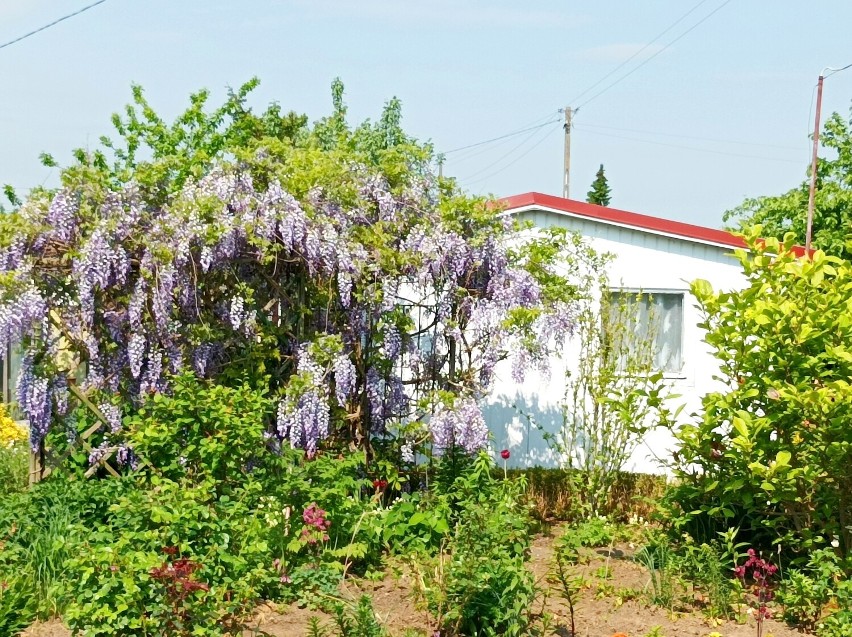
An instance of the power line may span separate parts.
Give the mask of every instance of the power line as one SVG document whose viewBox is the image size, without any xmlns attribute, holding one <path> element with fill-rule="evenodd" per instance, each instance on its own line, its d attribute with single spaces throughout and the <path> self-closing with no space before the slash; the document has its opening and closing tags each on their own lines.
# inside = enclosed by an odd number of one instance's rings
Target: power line
<svg viewBox="0 0 852 637">
<path fill-rule="evenodd" d="M 482 144 L 476 147 L 467 149 L 451 156 L 450 161 L 453 165 L 458 165 L 466 162 L 475 161 L 483 155 L 488 154 L 495 156 L 497 153 L 502 152 L 501 147 L 505 147 L 515 141 L 516 135 L 505 136 L 501 139 L 495 141 L 491 141 L 487 144 Z M 541 128 L 551 124 L 551 121 L 542 123 Z M 522 129 L 525 133 L 536 127 Z M 553 124 L 557 121 L 553 119 Z"/>
<path fill-rule="evenodd" d="M 567 103 L 572 104 L 574 103 L 589 92 L 621 69 L 641 54 L 662 37 L 708 1 L 709 0 L 701 0 L 697 4 L 679 18 L 632 55 L 578 95 Z"/>
<path fill-rule="evenodd" d="M 770 144 L 755 142 L 750 142 L 707 137 L 678 134 L 666 132 L 631 129 L 618 127 L 583 123 L 574 126 L 581 129 L 605 129 L 632 133 L 667 137 L 689 139 L 714 143 L 730 144 L 746 146 L 764 147 L 784 150 L 801 151 L 799 147 Z"/>
<path fill-rule="evenodd" d="M 589 103 L 631 75 L 654 59 L 707 20 L 731 2 L 731 0 L 726 0 L 704 17 L 674 39 L 626 73 L 608 85 L 578 106 L 577 105 L 576 110 Z"/>
<path fill-rule="evenodd" d="M 19 42 L 75 16 L 106 2 L 108 0 L 99 0 L 74 12 L 63 16 L 43 26 L 5 43 L 0 44 L 0 50 Z"/>
<path fill-rule="evenodd" d="M 445 155 L 473 148 L 511 137 L 527 132 L 535 130 L 556 122 L 560 120 L 553 120 L 544 123 L 514 131 L 503 135 L 482 141 L 445 151 L 441 154 Z M 549 113 L 547 117 L 551 117 Z"/>
<path fill-rule="evenodd" d="M 802 162 L 796 160 L 774 157 L 761 156 L 730 152 L 684 145 L 674 144 L 638 138 L 599 132 L 589 129 L 589 133 L 596 135 L 661 146 L 728 156 L 779 162 L 801 164 Z"/>
<path fill-rule="evenodd" d="M 539 126 L 533 128 L 529 135 L 528 135 L 518 144 L 502 155 L 500 157 L 483 168 L 467 176 L 464 181 L 466 181 L 478 176 L 500 163 L 505 159 L 513 154 L 518 150 L 529 142 L 543 126 Z M 548 122 L 549 125 L 557 122 Z"/>
<path fill-rule="evenodd" d="M 824 75 L 824 78 L 827 78 L 836 73 L 849 69 L 852 65 L 852 64 L 850 64 L 840 68 L 828 68 L 825 70 L 830 71 Z"/>
<path fill-rule="evenodd" d="M 555 128 L 549 131 L 540 139 L 528 149 L 519 155 L 507 164 L 495 171 L 478 179 L 471 182 L 464 182 L 469 186 L 483 181 L 501 173 L 519 161 L 524 157 L 531 152 L 550 137 L 554 131 L 559 130 Z"/>
</svg>

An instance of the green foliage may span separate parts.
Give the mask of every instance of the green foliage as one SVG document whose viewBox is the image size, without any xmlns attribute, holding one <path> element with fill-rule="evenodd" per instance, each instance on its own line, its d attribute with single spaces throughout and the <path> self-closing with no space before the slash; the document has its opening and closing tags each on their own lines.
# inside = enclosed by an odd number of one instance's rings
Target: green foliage
<svg viewBox="0 0 852 637">
<path fill-rule="evenodd" d="M 363 521 L 375 509 L 376 501 L 361 496 L 367 482 L 357 475 L 363 465 L 363 455 L 353 453 L 343 458 L 324 454 L 307 463 L 301 451 L 268 449 L 264 434 L 264 419 L 271 407 L 264 390 L 241 386 L 230 388 L 186 376 L 176 377 L 173 394 L 155 396 L 125 422 L 129 439 L 144 463 L 132 479 L 136 487 L 120 494 L 107 508 L 108 513 L 85 538 L 82 546 L 64 562 L 71 601 L 63 617 L 73 629 L 93 635 L 147 634 L 154 635 L 216 635 L 236 632 L 243 618 L 260 599 L 296 600 L 309 606 L 335 592 L 345 569 L 377 560 L 380 543 L 369 535 Z M 329 526 L 318 540 L 303 513 L 310 506 L 325 508 Z"/>
<path fill-rule="evenodd" d="M 441 626 L 441 634 L 450 636 L 529 635 L 534 623 L 533 606 L 536 597 L 536 589 L 532 575 L 525 565 L 529 555 L 530 536 L 527 517 L 519 504 L 524 485 L 522 481 L 497 480 L 492 475 L 492 461 L 483 453 L 453 482 L 454 505 L 453 532 L 439 558 L 435 569 L 420 573 L 428 608 Z"/>
<path fill-rule="evenodd" d="M 696 544 L 688 534 L 676 557 L 677 566 L 691 586 L 693 602 L 699 605 L 703 613 L 711 620 L 730 619 L 736 615 L 738 608 L 744 601 L 744 593 L 742 582 L 733 576 L 735 568 L 742 560 L 746 543 L 736 543 L 737 529 L 730 529 L 711 542 Z"/>
<path fill-rule="evenodd" d="M 587 547 L 591 548 L 609 546 L 615 541 L 619 534 L 619 527 L 605 518 L 591 518 L 567 528 L 564 532 L 560 542 L 566 546 Z"/>
<path fill-rule="evenodd" d="M 67 560 L 79 553 L 90 528 L 104 519 L 107 509 L 113 498 L 127 490 L 127 482 L 123 480 L 83 482 L 56 475 L 26 491 L 0 499 L 0 580 L 11 582 L 10 589 L 25 592 L 28 607 L 43 618 L 62 612 L 69 600 L 67 585 Z"/>
<path fill-rule="evenodd" d="M 389 507 L 382 512 L 382 517 L 377 519 L 382 540 L 392 553 L 401 554 L 418 553 L 433 554 L 450 534 L 450 529 L 448 521 L 449 509 L 440 498 L 425 498 L 419 493 L 404 494 Z"/>
<path fill-rule="evenodd" d="M 0 575 L 0 635 L 16 635 L 25 629 L 35 620 L 37 613 L 37 601 L 31 590 L 28 580 L 31 574 L 25 571 L 12 575 Z"/>
<path fill-rule="evenodd" d="M 13 493 L 19 493 L 27 487 L 28 479 L 28 446 L 25 442 L 8 445 L 0 443 L 0 498 Z"/>
<path fill-rule="evenodd" d="M 679 602 L 680 592 L 682 584 L 675 554 L 670 539 L 665 533 L 653 532 L 648 535 L 646 543 L 635 553 L 634 560 L 647 569 L 650 577 L 649 585 L 647 590 L 649 601 L 654 604 L 673 611 Z"/>
<path fill-rule="evenodd" d="M 173 390 L 170 395 L 155 394 L 125 423 L 132 448 L 153 468 L 153 475 L 159 479 L 178 480 L 183 478 L 212 480 L 218 490 L 225 491 L 243 483 L 247 466 L 252 462 L 261 463 L 267 455 L 263 434 L 274 407 L 262 391 L 253 390 L 247 384 L 233 388 L 198 380 L 192 373 L 173 378 Z"/>
<path fill-rule="evenodd" d="M 362 595 L 355 604 L 337 603 L 335 608 L 334 619 L 338 630 L 337 634 L 341 637 L 385 637 L 387 632 L 378 620 L 372 606 L 371 599 L 366 595 Z"/>
<path fill-rule="evenodd" d="M 738 251 L 749 285 L 737 292 L 715 292 L 706 281 L 694 281 L 692 288 L 703 313 L 701 325 L 707 332 L 706 339 L 718 360 L 727 390 L 711 393 L 703 399 L 703 417 L 698 424 L 684 426 L 675 432 L 678 442 L 674 472 L 678 482 L 669 499 L 669 516 L 697 538 L 711 536 L 714 531 L 738 525 L 742 538 L 765 552 L 773 552 L 777 542 L 790 558 L 804 562 L 803 552 L 837 540 L 842 555 L 852 549 L 852 429 L 848 424 L 852 406 L 852 318 L 852 265 L 818 250 L 811 259 L 799 259 L 789 251 L 793 238 L 789 235 L 783 245 L 773 239 L 759 244 L 756 231 L 747 238 L 752 252 Z"/>
<path fill-rule="evenodd" d="M 195 634 L 224 634 L 228 626 L 259 599 L 274 577 L 266 536 L 266 526 L 255 506 L 260 491 L 258 483 L 248 482 L 239 493 L 217 496 L 215 483 L 159 480 L 149 489 L 132 491 L 119 499 L 110 507 L 110 519 L 95 530 L 81 553 L 68 561 L 73 600 L 64 617 L 70 626 L 89 635 L 154 634 L 172 635 Z M 189 560 L 194 569 L 183 583 L 155 577 L 155 569 L 174 567 L 182 559 Z M 188 587 L 187 581 L 202 586 L 188 591 L 186 597 L 176 594 L 173 587 Z"/>
<path fill-rule="evenodd" d="M 580 345 L 575 368 L 566 371 L 566 389 L 562 407 L 564 423 L 556 433 L 544 432 L 547 441 L 569 469 L 579 470 L 572 474 L 577 480 L 574 491 L 582 496 L 584 509 L 594 517 L 605 513 L 611 489 L 617 481 L 619 473 L 647 431 L 674 421 L 665 402 L 672 398 L 661 370 L 655 369 L 655 349 L 656 319 L 650 317 L 647 325 L 639 325 L 641 294 L 611 293 L 604 270 L 594 270 L 577 319 L 576 338 Z"/>
<path fill-rule="evenodd" d="M 549 580 L 559 586 L 558 593 L 568 603 L 571 631 L 571 637 L 576 636 L 575 608 L 582 590 L 585 584 L 585 580 L 582 575 L 571 571 L 580 562 L 579 549 L 588 538 L 579 533 L 574 529 L 569 528 L 558 541 L 554 557 L 554 563 L 549 575 Z"/>
<path fill-rule="evenodd" d="M 852 580 L 846 578 L 838 584 L 836 594 L 837 609 L 821 621 L 817 626 L 817 633 L 818 637 L 852 637 Z"/>
<path fill-rule="evenodd" d="M 819 549 L 811 552 L 807 563 L 803 569 L 792 569 L 787 572 L 778 593 L 778 601 L 784 606 L 784 619 L 812 632 L 832 616 L 840 616 L 828 622 L 830 627 L 843 617 L 852 615 L 852 587 L 848 582 L 848 564 L 846 571 L 835 552 L 830 549 Z"/>
<path fill-rule="evenodd" d="M 587 194 L 586 202 L 603 206 L 609 206 L 611 199 L 611 190 L 605 175 L 603 163 L 601 164 L 593 182 L 590 190 Z"/>
<path fill-rule="evenodd" d="M 852 120 L 846 121 L 835 112 L 826 121 L 820 140 L 822 147 L 829 151 L 827 156 L 819 159 L 817 166 L 817 182 L 813 223 L 813 245 L 832 255 L 848 259 L 852 258 L 852 249 L 847 242 L 852 234 L 852 190 L 850 178 L 852 174 Z M 742 231 L 761 225 L 764 236 L 773 237 L 782 241 L 787 233 L 792 233 L 796 243 L 804 245 L 806 237 L 806 223 L 810 181 L 809 176 L 797 187 L 781 195 L 748 199 L 739 206 L 726 212 L 723 217 L 732 229 Z"/>
</svg>

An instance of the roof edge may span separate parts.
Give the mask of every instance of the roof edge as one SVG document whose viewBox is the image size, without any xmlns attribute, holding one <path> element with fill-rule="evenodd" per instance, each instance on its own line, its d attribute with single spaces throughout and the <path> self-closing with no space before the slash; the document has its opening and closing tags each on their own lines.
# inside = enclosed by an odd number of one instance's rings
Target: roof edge
<svg viewBox="0 0 852 637">
<path fill-rule="evenodd" d="M 652 216 L 588 203 L 536 192 L 529 192 L 502 198 L 498 201 L 506 206 L 506 212 L 533 207 L 539 207 L 582 218 L 631 228 L 679 239 L 725 247 L 746 249 L 747 245 L 743 238 L 727 231 Z M 805 256 L 805 247 L 794 246 L 792 250 L 798 257 Z"/>
</svg>

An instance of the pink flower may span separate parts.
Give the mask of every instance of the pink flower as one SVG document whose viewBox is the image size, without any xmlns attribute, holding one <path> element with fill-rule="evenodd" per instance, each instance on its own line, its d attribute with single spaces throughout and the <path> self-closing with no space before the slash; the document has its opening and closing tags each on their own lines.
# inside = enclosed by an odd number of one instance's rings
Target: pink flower
<svg viewBox="0 0 852 637">
<path fill-rule="evenodd" d="M 503 449 L 500 453 L 501 456 L 503 460 L 508 460 L 510 457 L 510 451 L 507 449 Z"/>
</svg>

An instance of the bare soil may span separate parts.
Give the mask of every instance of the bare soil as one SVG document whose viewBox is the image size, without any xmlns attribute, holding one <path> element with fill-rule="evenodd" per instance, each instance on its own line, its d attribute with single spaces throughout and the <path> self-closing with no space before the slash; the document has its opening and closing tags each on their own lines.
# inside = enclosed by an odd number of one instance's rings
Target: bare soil
<svg viewBox="0 0 852 637">
<path fill-rule="evenodd" d="M 633 547 L 626 544 L 588 552 L 588 562 L 579 567 L 588 582 L 575 609 L 576 637 L 611 637 L 617 633 L 632 637 L 643 637 L 656 628 L 657 635 L 667 637 L 708 637 L 713 633 L 726 637 L 754 637 L 757 633 L 756 620 L 746 612 L 739 621 L 711 622 L 699 611 L 674 613 L 648 604 L 644 594 L 650 582 L 647 571 L 632 560 Z M 431 637 L 435 628 L 430 624 L 428 615 L 414 597 L 414 584 L 409 573 L 397 570 L 378 582 L 347 582 L 341 589 L 342 597 L 355 600 L 362 594 L 370 595 L 378 618 L 394 637 L 401 637 L 407 630 Z M 311 618 L 316 617 L 324 624 L 332 624 L 332 618 L 321 612 L 290 606 L 261 605 L 257 610 L 243 636 L 302 637 L 306 634 Z M 537 536 L 533 542 L 530 567 L 540 584 L 548 593 L 543 607 L 552 617 L 554 635 L 570 637 L 570 622 L 567 604 L 560 598 L 556 589 L 547 580 L 552 563 L 555 534 Z M 32 625 L 21 637 L 70 637 L 70 632 L 57 620 Z M 764 621 L 763 634 L 767 637 L 801 637 L 801 633 L 773 619 Z M 602 567 L 606 567 L 609 577 L 603 577 Z M 627 596 L 619 591 L 632 591 Z"/>
</svg>

